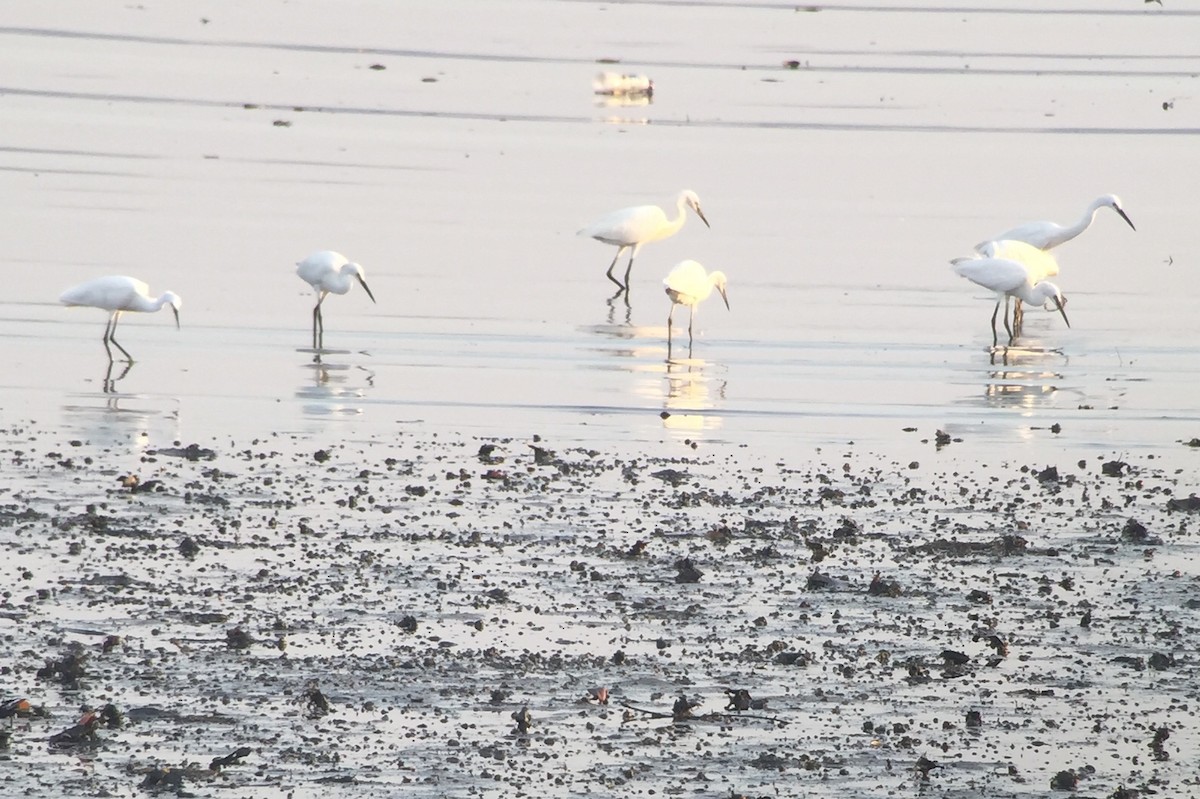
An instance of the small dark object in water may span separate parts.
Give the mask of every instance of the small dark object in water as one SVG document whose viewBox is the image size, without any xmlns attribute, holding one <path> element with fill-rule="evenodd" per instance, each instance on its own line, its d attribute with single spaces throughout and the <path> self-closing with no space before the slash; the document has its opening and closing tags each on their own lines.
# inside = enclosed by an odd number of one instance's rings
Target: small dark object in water
<svg viewBox="0 0 1200 799">
<path fill-rule="evenodd" d="M 599 704 L 608 705 L 609 693 L 607 687 L 601 686 L 599 687 L 589 688 L 585 700 L 588 701 L 594 700 Z"/>
<path fill-rule="evenodd" d="M 623 665 L 626 661 L 626 656 L 623 650 L 618 650 L 611 655 L 611 660 L 614 665 Z"/>
<path fill-rule="evenodd" d="M 674 702 L 672 710 L 673 719 L 677 721 L 693 717 L 692 710 L 700 705 L 700 700 L 689 700 L 686 696 L 681 694 Z"/>
<path fill-rule="evenodd" d="M 725 689 L 725 693 L 729 696 L 729 700 L 724 710 L 744 711 L 750 709 L 753 701 L 748 690 L 744 689 Z"/>
<path fill-rule="evenodd" d="M 1164 761 L 1169 759 L 1169 753 L 1167 753 L 1163 745 L 1170 736 L 1170 732 L 1168 728 L 1164 726 L 1156 729 L 1154 737 L 1149 746 L 1155 760 Z"/>
<path fill-rule="evenodd" d="M 86 652 L 73 651 L 68 653 L 58 660 L 49 662 L 35 673 L 39 679 L 58 679 L 64 683 L 74 683 L 85 676 Z"/>
<path fill-rule="evenodd" d="M 1059 772 L 1051 779 L 1050 786 L 1052 790 L 1075 790 L 1078 783 L 1078 775 L 1072 770 L 1064 770 Z"/>
<path fill-rule="evenodd" d="M 120 728 L 123 724 L 124 718 L 119 709 L 113 703 L 108 703 L 102 707 L 99 713 L 99 722 L 109 729 L 115 729 Z"/>
<path fill-rule="evenodd" d="M 210 770 L 217 771 L 228 766 L 237 764 L 244 758 L 250 755 L 252 751 L 250 747 L 243 746 L 231 753 L 222 757 L 214 758 L 210 764 Z"/>
<path fill-rule="evenodd" d="M 664 481 L 676 488 L 680 485 L 690 479 L 690 475 L 688 473 L 673 469 L 665 469 L 652 473 L 651 476 Z"/>
<path fill-rule="evenodd" d="M 1152 542 L 1153 538 L 1149 535 L 1147 528 L 1135 519 L 1129 518 L 1121 532 L 1121 537 L 1123 540 L 1139 544 Z"/>
<path fill-rule="evenodd" d="M 1080 627 L 1086 629 L 1090 628 L 1092 621 L 1092 613 L 1091 609 L 1086 609 L 1080 619 Z"/>
<path fill-rule="evenodd" d="M 534 460 L 536 465 L 549 465 L 553 463 L 556 455 L 553 451 L 531 444 L 530 447 L 534 453 Z"/>
<path fill-rule="evenodd" d="M 532 724 L 532 716 L 527 706 L 523 706 L 520 710 L 511 714 L 511 717 L 515 720 L 517 732 L 521 734 L 527 734 Z"/>
<path fill-rule="evenodd" d="M 239 626 L 227 632 L 227 646 L 231 649 L 241 650 L 250 648 L 254 642 L 253 638 Z"/>
<path fill-rule="evenodd" d="M 1200 497 L 1196 497 L 1195 494 L 1183 499 L 1172 499 L 1167 501 L 1167 510 L 1172 511 L 1180 510 L 1183 511 L 1192 512 L 1200 510 Z"/>
<path fill-rule="evenodd" d="M 1159 671 L 1164 671 L 1173 667 L 1175 663 L 1173 655 L 1162 653 L 1153 653 L 1148 659 L 1148 665 L 1153 669 Z"/>
<path fill-rule="evenodd" d="M 967 654 L 954 650 L 946 649 L 941 652 L 941 656 L 947 665 L 951 665 L 960 666 L 965 665 L 970 662 L 970 658 Z"/>
<path fill-rule="evenodd" d="M 674 565 L 678 573 L 675 578 L 675 582 L 680 583 L 694 583 L 699 582 L 703 574 L 688 557 L 676 561 Z"/>
<path fill-rule="evenodd" d="M 1037 473 L 1036 477 L 1039 482 L 1048 483 L 1057 483 L 1061 480 L 1056 466 L 1050 466 Z"/>
<path fill-rule="evenodd" d="M 100 717 L 98 713 L 90 711 L 82 716 L 78 723 L 67 729 L 55 734 L 49 738 L 50 747 L 64 748 L 82 745 L 89 745 L 97 743 L 96 728 L 100 722 Z"/>
<path fill-rule="evenodd" d="M 1102 474 L 1111 477 L 1121 477 L 1129 468 L 1128 464 L 1122 461 L 1114 461 L 1105 462 L 1102 466 Z"/>
<path fill-rule="evenodd" d="M 644 540 L 637 540 L 626 552 L 626 557 L 637 557 L 643 554 L 648 546 L 648 542 Z"/>
<path fill-rule="evenodd" d="M 318 718 L 327 715 L 331 712 L 331 706 L 328 699 L 315 685 L 308 689 L 305 696 L 307 703 L 308 718 Z"/>
<path fill-rule="evenodd" d="M 881 572 L 876 571 L 868 588 L 868 594 L 872 596 L 880 596 L 897 597 L 902 594 L 902 589 L 899 583 L 895 581 L 884 580 L 881 576 Z"/>
<path fill-rule="evenodd" d="M 405 615 L 398 623 L 398 625 L 403 631 L 411 633 L 416 632 L 418 625 L 417 619 L 411 615 Z"/>
<path fill-rule="evenodd" d="M 178 550 L 182 556 L 188 559 L 192 559 L 200 552 L 200 546 L 194 539 L 189 536 L 184 538 L 178 546 Z"/>
<path fill-rule="evenodd" d="M 182 793 L 184 772 L 166 767 L 156 767 L 148 772 L 143 780 L 139 785 L 140 788 L 158 792 L 166 790 Z"/>
<path fill-rule="evenodd" d="M 971 710 L 967 712 L 965 721 L 967 728 L 977 728 L 982 726 L 982 719 L 981 712 L 977 710 Z"/>
<path fill-rule="evenodd" d="M 975 604 L 991 604 L 993 600 L 989 593 L 979 589 L 972 589 L 967 595 L 967 600 Z"/>
<path fill-rule="evenodd" d="M 929 780 L 929 772 L 934 769 L 943 768 L 943 766 L 935 761 L 929 759 L 923 755 L 914 763 L 914 770 L 919 773 L 923 781 Z"/>
<path fill-rule="evenodd" d="M 944 447 L 949 445 L 953 438 L 947 433 L 941 430 L 937 430 L 935 434 L 935 447 L 939 450 Z"/>
</svg>

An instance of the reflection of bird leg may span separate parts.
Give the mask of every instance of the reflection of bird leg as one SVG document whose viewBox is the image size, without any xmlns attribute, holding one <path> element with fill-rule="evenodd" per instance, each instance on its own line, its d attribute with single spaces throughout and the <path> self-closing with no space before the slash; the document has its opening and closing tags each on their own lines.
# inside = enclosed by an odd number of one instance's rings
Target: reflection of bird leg
<svg viewBox="0 0 1200 799">
<path fill-rule="evenodd" d="M 115 384 L 124 378 L 129 372 L 133 365 L 132 361 L 126 363 L 121 372 L 116 378 L 112 378 L 113 362 L 111 358 L 107 366 L 103 382 L 103 394 L 116 393 Z"/>
<path fill-rule="evenodd" d="M 674 308 L 676 303 L 672 303 L 668 317 L 668 362 L 671 358 L 672 340 L 672 325 Z"/>
<path fill-rule="evenodd" d="M 106 327 L 105 340 L 106 351 L 109 355 L 110 363 L 113 359 L 108 344 L 109 340 L 114 345 L 125 355 L 126 359 L 131 364 L 133 360 L 129 353 L 116 341 L 115 336 L 116 327 L 121 313 L 118 311 L 113 314 L 108 327 Z"/>
<path fill-rule="evenodd" d="M 627 293 L 630 287 L 630 278 L 633 262 L 638 250 L 639 245 L 635 245 L 632 250 L 625 274 L 625 281 L 624 286 Z"/>
</svg>

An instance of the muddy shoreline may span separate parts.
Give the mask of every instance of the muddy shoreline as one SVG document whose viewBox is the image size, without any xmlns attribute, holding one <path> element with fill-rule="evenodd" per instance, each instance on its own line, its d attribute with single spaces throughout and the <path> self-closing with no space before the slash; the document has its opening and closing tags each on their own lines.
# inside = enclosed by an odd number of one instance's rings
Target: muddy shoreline
<svg viewBox="0 0 1200 799">
<path fill-rule="evenodd" d="M 155 768 L 183 770 L 182 784 L 163 788 L 198 795 L 384 796 L 400 789 L 424 796 L 702 793 L 871 795 L 930 790 L 942 795 L 1043 796 L 1059 771 L 1074 771 L 1082 795 L 1194 791 L 1194 645 L 1189 643 L 1200 597 L 1191 488 L 1147 459 L 1102 458 L 1038 469 L 1013 465 L 970 474 L 855 452 L 821 466 L 762 461 L 735 447 L 668 459 L 555 447 L 553 442 L 433 438 L 324 447 L 266 439 L 228 448 L 214 442 L 147 453 L 136 476 L 108 467 L 109 453 L 84 441 L 11 444 L 2 455 L 16 488 L 5 498 L 4 698 L 24 697 L 47 716 L 16 717 L 4 752 L 9 778 L 28 796 L 131 795 Z M 77 746 L 49 746 L 49 738 L 111 702 L 124 719 Z M 44 673 L 48 664 L 75 653 L 80 673 Z M 251 753 L 217 772 L 205 765 L 241 747 Z M 685 718 L 672 713 L 681 696 L 695 706 Z"/>
</svg>

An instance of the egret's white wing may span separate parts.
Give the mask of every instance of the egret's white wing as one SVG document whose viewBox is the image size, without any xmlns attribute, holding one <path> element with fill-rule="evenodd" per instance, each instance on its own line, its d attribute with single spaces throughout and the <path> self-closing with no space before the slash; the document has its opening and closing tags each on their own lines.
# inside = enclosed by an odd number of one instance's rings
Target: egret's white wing
<svg viewBox="0 0 1200 799">
<path fill-rule="evenodd" d="M 1029 281 L 1029 274 L 1026 267 L 1015 261 L 997 258 L 958 258 L 953 261 L 953 268 L 956 273 L 983 287 L 996 292 L 1007 293 L 1014 291 L 1023 284 Z"/>
<path fill-rule="evenodd" d="M 1057 261 L 1051 253 L 1020 240 L 1010 239 L 1001 239 L 981 243 L 975 249 L 986 257 L 1009 260 L 1022 264 L 1028 269 L 1030 280 L 1034 284 L 1059 273 Z"/>
</svg>

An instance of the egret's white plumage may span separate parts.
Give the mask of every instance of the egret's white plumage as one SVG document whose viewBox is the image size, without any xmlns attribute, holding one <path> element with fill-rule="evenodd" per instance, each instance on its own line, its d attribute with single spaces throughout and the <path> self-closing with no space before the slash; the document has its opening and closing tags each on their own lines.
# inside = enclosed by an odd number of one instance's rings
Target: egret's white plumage
<svg viewBox="0 0 1200 799">
<path fill-rule="evenodd" d="M 676 198 L 677 213 L 674 219 L 668 219 L 662 208 L 652 205 L 631 207 L 612 212 L 579 231 L 577 235 L 587 235 L 604 243 L 619 247 L 606 276 L 622 289 L 628 290 L 632 265 L 643 244 L 672 236 L 682 228 L 686 220 L 686 209 L 691 208 L 706 226 L 710 226 L 701 209 L 699 198 L 692 190 L 682 190 Z M 632 248 L 623 284 L 613 276 L 613 270 L 624 251 Z"/>
<path fill-rule="evenodd" d="M 724 273 L 720 271 L 707 272 L 701 264 L 693 260 L 685 260 L 676 265 L 663 281 L 665 291 L 672 303 L 668 318 L 668 338 L 670 342 L 674 308 L 678 305 L 688 306 L 690 310 L 688 331 L 691 342 L 692 328 L 696 307 L 711 295 L 714 288 L 720 293 L 727 309 L 730 308 L 727 293 L 727 279 Z"/>
<path fill-rule="evenodd" d="M 996 317 L 1002 303 L 1006 304 L 1009 297 L 1039 306 L 1052 302 L 1069 328 L 1069 321 L 1065 312 L 1066 299 L 1057 285 L 1040 277 L 1053 267 L 1052 275 L 1058 272 L 1051 255 L 1023 242 L 1007 240 L 982 244 L 985 258 L 957 258 L 952 261 L 954 272 L 997 294 L 997 302 L 992 316 L 993 346 L 997 345 Z M 1006 307 L 1004 322 L 1010 345 L 1015 337 L 1009 321 Z"/>
<path fill-rule="evenodd" d="M 364 270 L 359 264 L 351 262 L 342 254 L 332 251 L 317 251 L 297 263 L 297 274 L 317 292 L 317 301 L 313 311 L 313 349 L 320 349 L 323 344 L 323 321 L 321 307 L 323 301 L 329 293 L 343 295 L 347 293 L 356 279 L 374 303 L 375 299 L 365 280 Z"/>
<path fill-rule="evenodd" d="M 1021 241 L 1043 250 L 1049 250 L 1075 238 L 1088 229 L 1094 220 L 1097 211 L 1105 207 L 1110 207 L 1123 218 L 1132 229 L 1137 230 L 1124 210 L 1118 197 L 1112 193 L 1097 198 L 1090 204 L 1079 221 L 1072 225 L 1065 226 L 1049 221 L 1040 221 L 1025 223 L 995 236 L 993 240 L 1012 240 Z"/>
<path fill-rule="evenodd" d="M 156 312 L 165 306 L 171 306 L 178 330 L 179 326 L 179 311 L 182 304 L 181 297 L 168 290 L 156 298 L 151 298 L 147 284 L 134 278 L 125 276 L 108 276 L 91 280 L 67 289 L 60 297 L 60 302 L 68 306 L 80 306 L 93 307 L 109 311 L 110 315 L 102 341 L 111 362 L 112 356 L 109 341 L 122 352 L 129 363 L 133 363 L 132 356 L 115 340 L 115 330 L 121 314 L 125 312 Z"/>
</svg>

